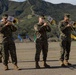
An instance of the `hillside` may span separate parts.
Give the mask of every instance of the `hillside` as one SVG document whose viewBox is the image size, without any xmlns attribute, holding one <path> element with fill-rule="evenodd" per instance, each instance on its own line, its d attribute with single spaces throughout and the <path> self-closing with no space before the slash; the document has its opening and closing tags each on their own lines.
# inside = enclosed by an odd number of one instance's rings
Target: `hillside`
<svg viewBox="0 0 76 75">
<path fill-rule="evenodd" d="M 37 15 L 44 13 L 42 14 L 49 15 L 50 15 L 58 21 L 58 20 L 62 19 L 62 15 L 65 13 L 70 13 L 72 16 L 70 16 L 74 19 L 76 19 L 76 17 L 73 17 L 76 16 L 75 14 L 76 10 L 76 6 L 74 5 L 62 3 L 60 4 L 54 4 L 47 2 L 46 2 L 43 0 L 27 0 L 24 2 L 19 2 L 9 1 L 9 6 L 7 7 L 9 7 L 8 11 L 4 12 L 5 13 L 10 13 L 8 14 L 16 16 L 20 18 L 24 18 L 25 16 L 29 15 L 33 14 L 31 15 L 37 14 L 39 14 Z"/>
<path fill-rule="evenodd" d="M 4 13 L 1 13 L 0 17 L 3 15 L 1 14 L 8 13 L 10 15 L 12 15 L 18 18 L 19 20 L 19 25 L 18 26 L 20 31 L 16 32 L 18 33 L 27 32 L 32 35 L 33 35 L 34 29 L 33 31 L 33 26 L 37 21 L 37 17 L 38 19 L 37 15 L 43 14 L 47 16 L 48 15 L 49 15 L 55 19 L 57 23 L 63 18 L 64 13 L 68 13 L 72 15 L 71 16 L 72 20 L 76 21 L 76 16 L 75 18 L 76 14 L 76 5 L 69 4 L 65 3 L 58 4 L 54 4 L 47 2 L 46 2 L 43 0 L 27 0 L 23 2 L 18 2 L 10 1 L 8 2 L 9 6 L 8 4 L 8 10 L 3 12 Z"/>
</svg>

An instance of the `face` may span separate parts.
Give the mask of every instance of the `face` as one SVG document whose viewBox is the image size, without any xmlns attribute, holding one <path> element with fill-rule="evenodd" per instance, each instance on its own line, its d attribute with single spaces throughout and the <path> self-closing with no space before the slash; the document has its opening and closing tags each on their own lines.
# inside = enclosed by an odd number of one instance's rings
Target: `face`
<svg viewBox="0 0 76 75">
<path fill-rule="evenodd" d="M 65 16 L 64 19 L 65 21 L 69 21 L 69 18 Z"/>
<path fill-rule="evenodd" d="M 2 21 L 2 24 L 6 24 L 7 22 L 7 18 L 3 17 L 1 21 Z"/>
<path fill-rule="evenodd" d="M 39 18 L 39 23 L 42 24 L 44 23 L 44 18 L 40 17 Z"/>
</svg>

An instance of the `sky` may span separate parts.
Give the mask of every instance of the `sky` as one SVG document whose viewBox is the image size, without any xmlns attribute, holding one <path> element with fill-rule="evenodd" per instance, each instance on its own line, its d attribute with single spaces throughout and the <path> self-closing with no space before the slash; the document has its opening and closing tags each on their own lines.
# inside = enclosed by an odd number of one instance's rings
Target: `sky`
<svg viewBox="0 0 76 75">
<path fill-rule="evenodd" d="M 70 4 L 76 5 L 76 0 L 46 0 L 44 1 L 50 2 L 54 4 L 63 3 L 72 3 Z M 12 1 L 16 1 L 21 2 L 26 0 L 10 0 Z"/>
</svg>

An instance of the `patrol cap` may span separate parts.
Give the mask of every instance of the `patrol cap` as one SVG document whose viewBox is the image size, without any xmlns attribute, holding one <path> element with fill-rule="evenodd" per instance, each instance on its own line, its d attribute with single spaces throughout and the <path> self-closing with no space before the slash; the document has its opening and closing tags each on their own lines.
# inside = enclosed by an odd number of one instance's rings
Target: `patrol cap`
<svg viewBox="0 0 76 75">
<path fill-rule="evenodd" d="M 2 17 L 2 18 L 6 18 L 7 19 L 8 18 L 8 14 L 4 14 Z"/>
<path fill-rule="evenodd" d="M 64 17 L 70 18 L 70 14 L 65 14 Z"/>
<path fill-rule="evenodd" d="M 43 15 L 38 16 L 43 19 L 45 19 L 45 16 Z"/>
<path fill-rule="evenodd" d="M 2 17 L 2 20 L 1 18 L 0 22 L 3 22 L 3 18 L 6 19 L 8 18 L 8 14 L 4 14 Z"/>
</svg>

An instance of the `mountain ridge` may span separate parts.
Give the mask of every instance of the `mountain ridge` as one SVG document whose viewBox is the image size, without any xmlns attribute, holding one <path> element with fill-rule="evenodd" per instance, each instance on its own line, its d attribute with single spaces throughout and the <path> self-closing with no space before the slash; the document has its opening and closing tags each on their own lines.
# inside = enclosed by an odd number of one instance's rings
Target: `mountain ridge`
<svg viewBox="0 0 76 75">
<path fill-rule="evenodd" d="M 56 22 L 58 26 L 59 21 L 62 20 L 65 13 L 69 13 L 71 15 L 71 19 L 75 21 L 76 21 L 76 16 L 75 18 L 76 14 L 76 5 L 74 5 L 67 3 L 54 4 L 47 2 L 43 0 L 27 0 L 23 2 L 8 1 L 10 2 L 8 2 L 9 6 L 8 4 L 8 10 L 6 11 L 2 11 L 4 12 L 0 14 L 0 19 L 2 15 L 8 13 L 6 14 L 12 15 L 17 18 L 18 18 L 19 22 L 18 26 L 19 28 L 18 32 L 16 34 L 25 32 L 26 34 L 26 32 L 31 35 L 33 35 L 34 31 L 33 27 L 36 22 L 37 24 L 38 20 L 38 15 L 44 14 L 46 16 L 51 16 Z"/>
<path fill-rule="evenodd" d="M 71 13 L 69 14 L 74 15 L 74 16 L 71 17 L 74 17 L 75 15 L 75 14 L 74 12 L 76 12 L 75 8 L 76 10 L 76 5 L 74 5 L 67 3 L 54 4 L 47 2 L 43 0 L 36 0 L 38 1 L 34 0 L 30 1 L 32 0 L 27 0 L 23 2 L 21 2 L 9 1 L 8 11 L 3 12 L 2 14 L 5 13 L 10 13 L 8 14 L 13 15 L 19 18 L 26 16 L 30 14 L 34 15 L 35 14 L 39 15 L 42 14 L 46 15 L 50 15 L 55 18 L 58 19 L 58 18 L 56 17 L 61 16 L 59 19 L 59 21 L 64 13 Z"/>
</svg>

